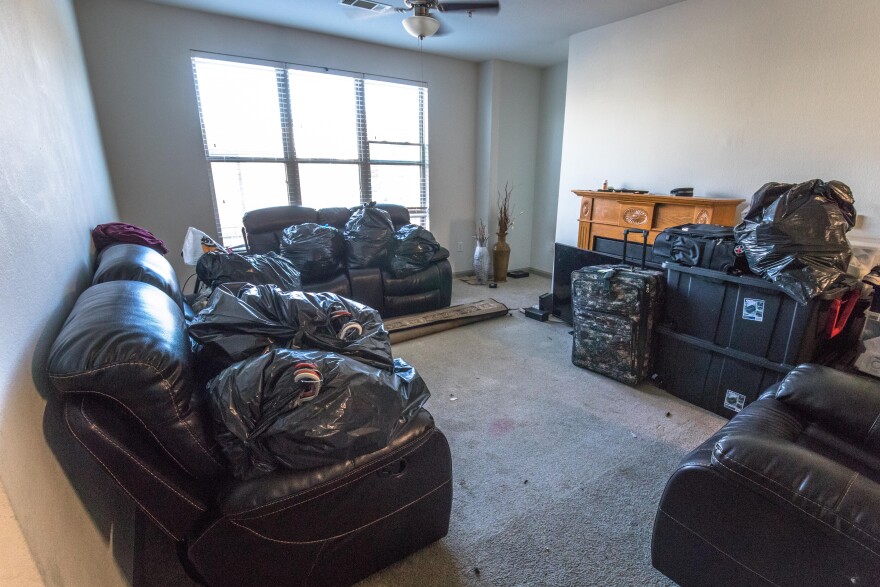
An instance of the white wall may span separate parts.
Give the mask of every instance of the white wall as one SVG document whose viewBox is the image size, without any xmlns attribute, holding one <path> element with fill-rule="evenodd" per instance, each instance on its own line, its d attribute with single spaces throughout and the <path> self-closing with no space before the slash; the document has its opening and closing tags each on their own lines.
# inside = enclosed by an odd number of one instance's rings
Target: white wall
<svg viewBox="0 0 880 587">
<path fill-rule="evenodd" d="M 90 276 L 90 229 L 96 224 L 115 220 L 116 213 L 99 138 L 73 13 L 69 0 L 8 0 L 0 4 L 0 147 L 0 226 L 4 260 L 0 265 L 0 305 L 3 309 L 3 327 L 0 331 L 0 477 L 46 585 L 97 586 L 122 584 L 131 568 L 131 508 L 105 476 L 74 489 L 46 441 L 53 438 L 65 451 L 74 441 L 58 431 L 58 421 L 43 417 L 47 399 L 52 393 L 44 371 L 47 352 L 78 292 L 84 288 Z M 86 466 L 79 474 L 93 472 Z"/>
<path fill-rule="evenodd" d="M 880 97 L 880 4 L 874 0 L 736 0 L 690 0 L 576 35 L 570 39 L 566 109 L 556 239 L 574 245 L 577 235 L 577 202 L 570 189 L 598 188 L 605 178 L 615 187 L 643 188 L 662 193 L 679 186 L 694 186 L 696 195 L 749 198 L 766 181 L 798 182 L 814 178 L 842 180 L 852 188 L 858 210 L 864 217 L 864 233 L 880 234 L 880 116 L 876 115 Z"/>
<path fill-rule="evenodd" d="M 173 256 L 178 256 L 187 227 L 193 225 L 213 235 L 216 231 L 192 74 L 189 50 L 216 52 L 420 80 L 423 65 L 418 51 L 405 51 L 264 24 L 130 0 L 76 0 L 75 5 L 110 172 L 122 220 L 147 227 L 168 243 Z M 456 242 L 471 242 L 475 191 L 477 64 L 424 54 L 424 75 L 429 87 L 430 190 L 431 228 L 438 240 L 453 251 L 451 260 L 456 271 L 469 268 L 471 251 L 455 253 Z M 190 274 L 192 269 L 184 269 L 178 258 L 176 266 L 181 276 Z"/>
<path fill-rule="evenodd" d="M 476 217 L 488 218 L 487 224 L 491 235 L 497 234 L 497 198 L 499 192 L 503 193 L 506 183 L 514 190 L 511 197 L 515 226 L 506 239 L 511 248 L 509 269 L 531 267 L 532 229 L 534 213 L 536 168 L 541 89 L 541 70 L 532 66 L 494 60 L 480 65 L 480 125 L 478 169 L 478 194 L 476 204 Z M 489 248 L 498 238 L 492 236 Z"/>
<path fill-rule="evenodd" d="M 567 63 L 562 63 L 555 66 L 544 68 L 541 72 L 541 85 L 540 106 L 532 227 L 531 267 L 552 274 L 554 251 L 554 239 L 557 215 L 557 210 L 564 124 L 567 70 Z"/>
</svg>

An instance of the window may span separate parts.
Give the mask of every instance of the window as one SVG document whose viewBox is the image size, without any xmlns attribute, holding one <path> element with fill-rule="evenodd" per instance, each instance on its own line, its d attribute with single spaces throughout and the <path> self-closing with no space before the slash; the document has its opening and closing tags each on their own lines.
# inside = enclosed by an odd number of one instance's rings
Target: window
<svg viewBox="0 0 880 587">
<path fill-rule="evenodd" d="M 313 207 L 352 206 L 373 201 L 406 205 L 414 222 L 428 226 L 427 88 L 402 80 L 389 80 L 278 63 L 222 59 L 200 55 L 192 58 L 205 152 L 209 164 L 218 232 L 225 246 L 242 244 L 241 219 L 244 212 L 263 207 L 297 204 Z"/>
</svg>

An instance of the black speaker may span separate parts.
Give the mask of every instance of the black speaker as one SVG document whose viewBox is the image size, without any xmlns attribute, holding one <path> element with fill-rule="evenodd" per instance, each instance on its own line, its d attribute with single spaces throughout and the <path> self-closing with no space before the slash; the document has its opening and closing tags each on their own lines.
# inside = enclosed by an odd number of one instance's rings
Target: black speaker
<svg viewBox="0 0 880 587">
<path fill-rule="evenodd" d="M 552 301 L 553 297 L 551 293 L 546 293 L 539 296 L 539 302 L 538 306 L 541 311 L 548 312 L 552 312 Z"/>
</svg>

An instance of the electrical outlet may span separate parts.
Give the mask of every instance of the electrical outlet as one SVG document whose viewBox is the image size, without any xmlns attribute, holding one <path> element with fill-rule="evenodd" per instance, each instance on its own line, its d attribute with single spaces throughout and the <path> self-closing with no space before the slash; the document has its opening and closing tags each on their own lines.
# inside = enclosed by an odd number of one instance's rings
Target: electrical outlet
<svg viewBox="0 0 880 587">
<path fill-rule="evenodd" d="M 457 251 L 459 252 L 463 252 L 464 250 L 464 245 L 463 241 L 459 241 L 457 244 Z"/>
</svg>

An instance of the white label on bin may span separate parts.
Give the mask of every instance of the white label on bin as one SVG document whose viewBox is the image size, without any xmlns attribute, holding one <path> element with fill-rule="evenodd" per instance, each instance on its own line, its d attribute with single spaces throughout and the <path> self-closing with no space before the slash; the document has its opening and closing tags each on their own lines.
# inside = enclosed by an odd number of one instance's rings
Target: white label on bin
<svg viewBox="0 0 880 587">
<path fill-rule="evenodd" d="M 761 322 L 763 321 L 765 301 L 761 299 L 745 298 L 744 301 L 742 315 L 743 319 L 752 321 Z"/>
<path fill-rule="evenodd" d="M 725 395 L 724 408 L 731 410 L 738 413 L 745 407 L 746 397 L 742 394 L 731 390 L 727 390 Z"/>
</svg>

